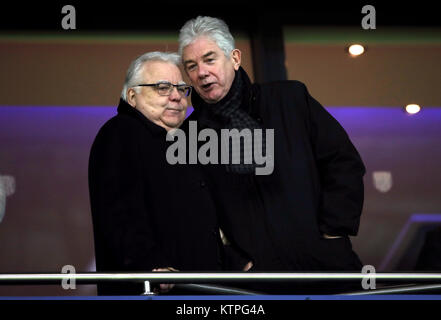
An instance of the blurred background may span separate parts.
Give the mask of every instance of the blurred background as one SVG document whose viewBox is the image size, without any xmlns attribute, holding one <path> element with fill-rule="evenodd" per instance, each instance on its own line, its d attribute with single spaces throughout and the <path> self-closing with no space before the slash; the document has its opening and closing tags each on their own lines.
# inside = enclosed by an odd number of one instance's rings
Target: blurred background
<svg viewBox="0 0 441 320">
<path fill-rule="evenodd" d="M 242 52 L 242 65 L 254 81 L 299 80 L 306 84 L 309 91 L 345 128 L 366 165 L 364 207 L 358 236 L 352 238 L 354 248 L 365 264 L 373 265 L 378 272 L 409 271 L 415 270 L 427 234 L 441 225 L 441 25 L 435 9 L 421 2 L 408 7 L 369 3 L 375 10 L 375 29 L 363 29 L 361 21 L 367 15 L 361 12 L 364 4 L 327 5 L 317 4 L 291 6 L 271 1 L 271 5 L 260 6 L 244 3 L 225 2 L 209 6 L 191 2 L 153 4 L 89 4 L 72 2 L 76 15 L 75 30 L 62 29 L 63 4 L 2 5 L 0 12 L 0 165 L 0 194 L 6 202 L 4 217 L 0 224 L 0 273 L 61 272 L 62 266 L 71 265 L 79 272 L 95 271 L 93 238 L 87 179 L 87 170 L 90 147 L 100 127 L 115 114 L 126 71 L 132 59 L 148 51 L 176 51 L 178 31 L 186 21 L 199 15 L 217 16 L 225 20 L 236 39 L 236 45 Z M 95 295 L 96 287 L 79 285 L 76 290 L 64 290 L 59 286 L 0 286 L 0 295 Z M 364 53 L 355 57 L 347 50 L 351 44 L 363 45 Z M 418 104 L 421 110 L 413 115 L 404 108 L 410 104 Z"/>
</svg>

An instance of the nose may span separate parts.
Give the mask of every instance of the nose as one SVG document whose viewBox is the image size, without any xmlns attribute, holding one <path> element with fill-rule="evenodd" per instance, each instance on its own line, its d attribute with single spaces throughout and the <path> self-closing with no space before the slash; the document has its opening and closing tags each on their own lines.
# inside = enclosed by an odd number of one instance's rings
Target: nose
<svg viewBox="0 0 441 320">
<path fill-rule="evenodd" d="M 177 88 L 175 87 L 174 86 L 169 96 L 169 100 L 174 101 L 175 101 L 179 102 L 182 98 L 181 94 L 179 93 Z"/>
<path fill-rule="evenodd" d="M 199 65 L 198 72 L 198 76 L 201 80 L 202 79 L 208 76 L 208 71 L 202 64 L 200 67 Z"/>
</svg>

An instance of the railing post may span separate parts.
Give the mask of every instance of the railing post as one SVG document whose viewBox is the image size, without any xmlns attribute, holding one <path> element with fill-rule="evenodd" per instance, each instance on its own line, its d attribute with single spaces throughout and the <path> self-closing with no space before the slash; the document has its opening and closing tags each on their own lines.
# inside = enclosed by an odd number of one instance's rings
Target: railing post
<svg viewBox="0 0 441 320">
<path fill-rule="evenodd" d="M 151 290 L 150 281 L 144 281 L 144 293 L 141 295 L 154 295 L 156 294 L 152 291 Z"/>
</svg>

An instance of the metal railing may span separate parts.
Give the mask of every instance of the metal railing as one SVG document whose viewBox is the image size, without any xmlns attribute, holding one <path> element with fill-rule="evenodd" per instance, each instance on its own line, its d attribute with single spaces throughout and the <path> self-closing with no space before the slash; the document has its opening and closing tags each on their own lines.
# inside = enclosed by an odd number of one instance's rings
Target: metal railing
<svg viewBox="0 0 441 320">
<path fill-rule="evenodd" d="M 393 294 L 423 292 L 441 290 L 441 273 L 373 273 L 369 274 L 357 273 L 322 273 L 248 272 L 199 273 L 193 272 L 159 272 L 137 273 L 89 273 L 65 273 L 0 274 L 0 285 L 58 284 L 63 281 L 70 281 L 74 280 L 79 284 L 97 284 L 105 282 L 140 282 L 145 284 L 145 294 L 151 294 L 150 284 L 161 283 L 174 283 L 190 289 L 215 292 L 221 294 L 261 294 L 261 293 L 211 284 L 228 283 L 264 283 L 273 282 L 306 283 L 311 281 L 330 282 L 336 282 L 343 281 L 356 283 L 368 279 L 374 279 L 378 282 L 398 283 L 402 286 L 386 287 L 378 289 L 344 293 L 349 295 L 382 294 Z M 426 285 L 417 285 L 425 282 Z"/>
</svg>

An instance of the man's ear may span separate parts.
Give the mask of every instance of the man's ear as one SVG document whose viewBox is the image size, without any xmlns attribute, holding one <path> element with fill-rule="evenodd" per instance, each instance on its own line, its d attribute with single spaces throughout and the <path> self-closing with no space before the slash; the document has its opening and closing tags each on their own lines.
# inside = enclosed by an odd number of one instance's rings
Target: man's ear
<svg viewBox="0 0 441 320">
<path fill-rule="evenodd" d="M 131 106 L 135 108 L 136 106 L 135 94 L 136 94 L 135 90 L 133 88 L 129 88 L 127 91 L 127 101 Z"/>
<path fill-rule="evenodd" d="M 231 53 L 231 57 L 234 69 L 237 71 L 239 69 L 241 62 L 241 51 L 238 49 L 234 49 Z"/>
</svg>

